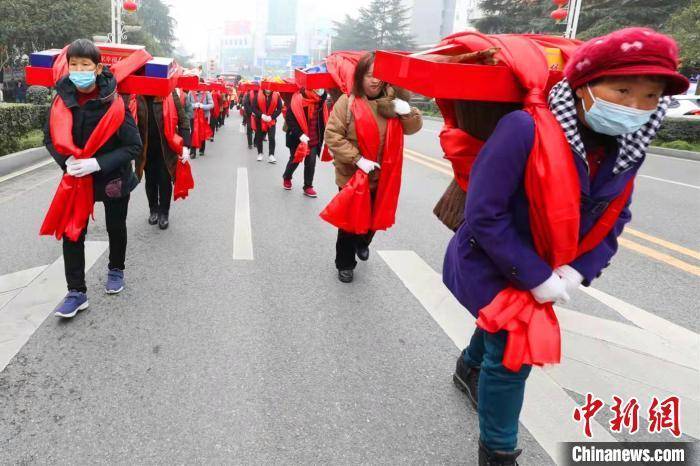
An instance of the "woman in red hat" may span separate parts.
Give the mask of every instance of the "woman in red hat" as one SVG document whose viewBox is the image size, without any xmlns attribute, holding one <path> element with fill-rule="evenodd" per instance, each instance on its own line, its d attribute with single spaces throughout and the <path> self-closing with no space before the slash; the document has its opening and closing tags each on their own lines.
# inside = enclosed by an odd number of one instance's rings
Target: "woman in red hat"
<svg viewBox="0 0 700 466">
<path fill-rule="evenodd" d="M 480 424 L 479 465 L 515 465 L 521 450 L 516 450 L 519 415 L 522 407 L 526 380 L 533 364 L 556 363 L 560 357 L 560 340 L 553 303 L 566 303 L 581 284 L 588 286 L 607 267 L 618 249 L 617 238 L 631 218 L 630 207 L 634 178 L 644 160 L 647 148 L 659 129 L 670 100 L 667 96 L 685 92 L 689 81 L 677 72 L 678 50 L 673 39 L 645 28 L 629 28 L 588 41 L 570 54 L 565 71 L 566 78 L 553 87 L 545 101 L 545 80 L 531 80 L 541 54 L 525 37 L 480 36 L 479 40 L 491 41 L 503 51 L 501 56 L 529 93 L 523 108 L 503 116 L 479 153 L 469 175 L 464 221 L 447 248 L 442 279 L 458 300 L 477 317 L 478 329 L 458 360 L 454 381 L 466 392 L 478 410 Z"/>
</svg>

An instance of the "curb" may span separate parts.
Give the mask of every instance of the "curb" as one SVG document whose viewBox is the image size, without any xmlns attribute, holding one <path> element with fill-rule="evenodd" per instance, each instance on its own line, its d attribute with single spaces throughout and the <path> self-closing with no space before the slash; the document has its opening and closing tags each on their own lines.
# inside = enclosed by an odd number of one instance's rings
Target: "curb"
<svg viewBox="0 0 700 466">
<path fill-rule="evenodd" d="M 665 156 L 675 158 L 683 159 L 700 162 L 700 152 L 696 152 L 690 151 L 673 149 L 660 147 L 650 146 L 648 150 L 648 153 L 655 155 Z"/>
<path fill-rule="evenodd" d="M 9 179 L 8 175 L 24 170 L 32 166 L 46 161 L 52 158 L 44 146 L 41 147 L 33 148 L 10 154 L 0 157 L 0 180 Z"/>
</svg>

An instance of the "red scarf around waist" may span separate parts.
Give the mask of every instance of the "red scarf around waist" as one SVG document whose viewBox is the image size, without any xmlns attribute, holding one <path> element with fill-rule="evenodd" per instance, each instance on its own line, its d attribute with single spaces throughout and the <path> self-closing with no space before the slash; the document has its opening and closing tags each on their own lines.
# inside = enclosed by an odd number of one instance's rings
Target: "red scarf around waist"
<svg viewBox="0 0 700 466">
<path fill-rule="evenodd" d="M 204 142 L 213 136 L 213 132 L 206 118 L 204 109 L 195 107 L 193 115 L 193 126 L 191 136 L 191 143 L 193 148 L 201 148 Z M 199 95 L 195 95 L 193 101 L 197 103 L 206 103 L 206 93 L 202 91 Z"/>
<path fill-rule="evenodd" d="M 72 242 L 77 240 L 85 228 L 94 208 L 93 176 L 76 177 L 64 174 L 40 229 L 40 235 L 52 235 L 60 240 L 65 234 Z M 93 131 L 84 147 L 80 148 L 75 145 L 72 134 L 73 126 L 73 114 L 59 95 L 55 98 L 50 111 L 49 131 L 54 148 L 58 153 L 68 157 L 72 155 L 77 159 L 86 159 L 92 157 L 118 130 L 125 118 L 125 107 L 123 99 L 115 93 L 112 103 L 107 111 Z"/>
<path fill-rule="evenodd" d="M 611 231 L 631 194 L 633 181 L 628 184 L 622 194 L 611 203 L 605 213 L 583 239 L 579 242 L 580 210 L 580 185 L 572 151 L 561 127 L 547 105 L 545 91 L 549 74 L 547 61 L 541 46 L 557 46 L 567 58 L 573 53 L 577 43 L 560 38 L 509 35 L 487 36 L 478 33 L 466 32 L 448 37 L 443 43 L 455 43 L 467 46 L 469 50 L 483 50 L 494 46 L 500 48 L 498 58 L 509 66 L 527 93 L 524 103 L 524 110 L 531 114 L 535 123 L 534 143 L 526 165 L 524 182 L 529 205 L 530 226 L 536 251 L 553 269 L 572 262 L 575 258 L 596 247 Z M 511 371 L 518 371 L 523 364 L 559 363 L 561 355 L 561 338 L 559 326 L 552 303 L 539 304 L 529 291 L 519 290 L 511 286 L 501 291 L 490 304 L 480 310 L 477 325 L 489 332 L 508 331 L 508 340 L 502 364 Z M 441 134 L 441 142 L 448 160 L 452 161 L 455 178 L 463 189 L 467 187 L 469 171 L 481 142 L 459 131 L 447 111 L 446 126 Z"/>
<path fill-rule="evenodd" d="M 221 112 L 220 101 L 220 93 L 217 91 L 213 91 L 212 94 L 213 106 L 212 110 L 212 114 L 214 118 L 218 118 L 219 117 Z"/>
<path fill-rule="evenodd" d="M 280 97 L 279 93 L 273 92 L 268 106 L 267 101 L 267 97 L 262 90 L 259 90 L 257 96 L 257 104 L 262 115 L 267 115 L 272 116 L 278 105 Z M 260 126 L 259 130 L 266 133 L 270 128 L 276 124 L 275 118 L 268 122 L 265 121 L 260 118 Z M 251 117 L 251 127 L 254 131 L 258 131 L 257 123 L 258 117 L 257 119 L 254 114 Z M 254 103 L 251 99 L 251 105 Z"/>
<path fill-rule="evenodd" d="M 363 234 L 369 231 L 386 230 L 394 224 L 400 190 L 403 159 L 403 128 L 398 118 L 389 118 L 387 122 L 384 147 L 380 148 L 379 128 L 375 117 L 367 101 L 362 98 L 354 98 L 351 109 L 354 119 L 360 152 L 369 160 L 376 161 L 381 148 L 382 159 L 379 182 L 374 202 L 372 202 L 368 175 L 359 168 L 341 191 L 333 198 L 320 215 L 322 219 L 341 229 L 354 234 Z"/>
<path fill-rule="evenodd" d="M 315 112 L 321 97 L 313 92 L 306 92 L 304 97 L 300 92 L 296 92 L 291 99 L 291 110 L 303 133 L 308 136 L 309 134 L 309 118 Z M 305 158 L 311 152 L 307 142 L 300 141 L 295 152 L 293 162 L 298 163 L 302 162 Z"/>
</svg>

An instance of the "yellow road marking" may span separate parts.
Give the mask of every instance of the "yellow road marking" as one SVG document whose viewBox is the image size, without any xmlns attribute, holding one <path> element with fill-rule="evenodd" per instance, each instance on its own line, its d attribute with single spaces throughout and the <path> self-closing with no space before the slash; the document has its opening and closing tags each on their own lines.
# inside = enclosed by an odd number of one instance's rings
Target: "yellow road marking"
<svg viewBox="0 0 700 466">
<path fill-rule="evenodd" d="M 628 234 L 635 236 L 650 242 L 657 244 L 666 248 L 673 251 L 686 255 L 700 261 L 700 252 L 695 251 L 676 244 L 630 228 L 626 227 L 624 231 Z"/>
<path fill-rule="evenodd" d="M 622 237 L 618 237 L 618 242 L 620 245 L 657 260 L 697 276 L 700 276 L 700 267 L 687 263 L 667 254 L 659 252 L 649 247 L 640 244 Z"/>
<path fill-rule="evenodd" d="M 618 237 L 618 243 L 619 245 L 692 274 L 700 277 L 700 267 L 693 265 L 669 255 L 622 237 Z M 404 149 L 404 153 L 405 157 L 417 163 L 449 176 L 453 176 L 451 163 L 430 157 L 410 149 Z M 670 250 L 686 255 L 695 259 L 700 260 L 700 253 L 676 244 L 638 231 L 627 227 L 624 232 L 664 247 Z"/>
</svg>

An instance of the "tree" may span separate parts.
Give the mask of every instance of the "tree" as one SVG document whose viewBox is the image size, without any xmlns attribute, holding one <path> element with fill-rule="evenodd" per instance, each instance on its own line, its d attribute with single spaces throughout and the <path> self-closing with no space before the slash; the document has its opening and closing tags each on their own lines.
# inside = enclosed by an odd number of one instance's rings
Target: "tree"
<svg viewBox="0 0 700 466">
<path fill-rule="evenodd" d="M 683 70 L 689 73 L 696 73 L 700 71 L 700 43 L 700 0 L 692 0 L 689 6 L 676 12 L 669 20 L 666 30 L 669 33 L 676 39 L 681 50 L 681 54 Z"/>
<path fill-rule="evenodd" d="M 687 6 L 691 0 L 583 0 L 578 29 L 578 37 L 584 39 L 602 35 L 627 26 L 646 26 L 661 30 L 674 12 Z M 483 0 L 480 5 L 486 16 L 477 22 L 477 28 L 484 33 L 548 33 L 560 34 L 564 32 L 564 24 L 558 24 L 548 16 L 556 8 L 551 0 Z"/>
<path fill-rule="evenodd" d="M 48 2 L 39 0 L 14 0 L 12 1 L 0 1 L 0 61 L 10 61 L 23 54 L 50 48 L 61 48 L 76 38 L 90 38 L 96 34 L 105 34 L 109 29 L 109 0 L 85 0 L 78 2 L 70 0 L 56 0 Z"/>
<path fill-rule="evenodd" d="M 154 56 L 173 56 L 175 37 L 174 31 L 175 27 L 175 20 L 170 16 L 169 7 L 160 0 L 143 0 L 137 12 L 126 16 L 126 24 L 133 25 L 142 27 L 139 31 L 127 33 L 127 42 L 135 44 L 144 45 L 149 52 Z"/>
<path fill-rule="evenodd" d="M 336 33 L 333 42 L 333 50 L 372 50 L 379 49 L 402 50 L 409 50 L 416 46 L 409 30 L 410 17 L 409 10 L 401 0 L 373 0 L 368 7 L 360 8 L 356 19 L 346 15 L 343 22 L 333 22 Z"/>
</svg>

